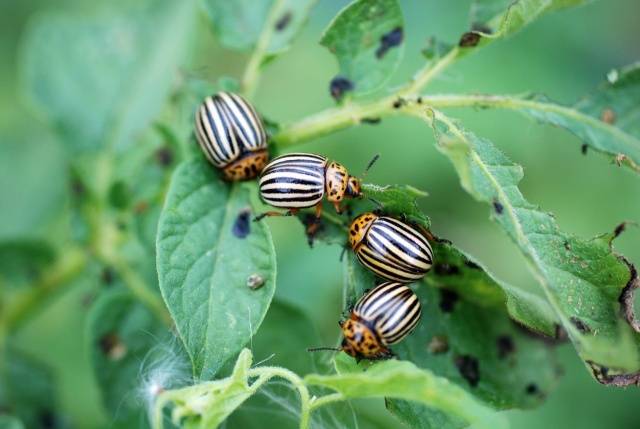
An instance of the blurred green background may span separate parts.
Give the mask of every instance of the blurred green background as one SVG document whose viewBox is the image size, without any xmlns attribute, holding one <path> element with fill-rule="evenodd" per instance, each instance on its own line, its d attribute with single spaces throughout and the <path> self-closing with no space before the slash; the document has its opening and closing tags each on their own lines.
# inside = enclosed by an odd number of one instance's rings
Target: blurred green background
<svg viewBox="0 0 640 429">
<path fill-rule="evenodd" d="M 626 65 L 640 58 L 638 27 L 640 4 L 637 0 L 605 0 L 546 16 L 522 32 L 466 58 L 445 72 L 427 91 L 432 92 L 489 92 L 500 93 L 541 92 L 561 102 L 572 102 L 598 84 L 611 68 Z M 488 218 L 487 207 L 474 201 L 459 187 L 457 177 L 449 162 L 435 150 L 430 129 L 412 118 L 390 118 L 375 126 L 361 126 L 322 138 L 300 147 L 338 159 L 354 172 L 361 171 L 375 152 L 382 157 L 367 179 L 375 183 L 407 183 L 430 192 L 421 204 L 438 235 L 449 239 L 487 265 L 499 278 L 531 288 L 535 286 L 522 258 L 508 239 Z M 43 10 L 91 10 L 107 3 L 76 0 L 3 0 L 0 18 L 0 135 L 0 239 L 47 236 L 55 238 L 69 201 L 67 167 L 70 156 L 25 101 L 20 91 L 21 40 L 31 18 Z M 640 221 L 640 179 L 595 153 L 581 154 L 579 141 L 567 132 L 533 123 L 515 113 L 471 110 L 451 111 L 471 130 L 493 141 L 526 170 L 522 190 L 529 200 L 555 214 L 563 230 L 587 237 L 610 230 L 623 220 Z M 89 281 L 70 287 L 20 333 L 19 345 L 54 368 L 64 417 L 72 426 L 82 428 L 110 427 L 109 417 L 102 411 L 83 339 L 86 310 L 83 301 L 93 284 Z M 288 53 L 267 67 L 254 100 L 258 108 L 269 119 L 287 123 L 332 105 L 327 85 L 338 69 L 332 56 L 317 43 L 321 31 L 347 1 L 323 0 L 317 5 L 306 28 Z M 302 227 L 284 219 L 271 219 L 278 258 L 278 297 L 304 308 L 327 341 L 334 341 L 340 309 L 340 247 L 319 245 L 310 250 L 302 236 Z M 625 390 L 598 385 L 590 376 L 568 344 L 558 348 L 566 373 L 555 393 L 537 410 L 507 412 L 515 428 L 562 427 L 600 428 L 609 427 L 640 427 L 640 416 L 635 412 L 640 396 L 636 387 Z M 406 0 L 401 2 L 407 23 L 405 60 L 391 83 L 400 84 L 416 71 L 422 62 L 420 49 L 431 34 L 453 42 L 469 27 L 469 1 Z M 247 56 L 224 51 L 217 45 L 203 17 L 198 30 L 198 45 L 185 74 L 214 81 L 223 75 L 240 76 Z M 616 248 L 636 263 L 640 263 L 637 229 L 632 229 L 617 240 Z"/>
</svg>

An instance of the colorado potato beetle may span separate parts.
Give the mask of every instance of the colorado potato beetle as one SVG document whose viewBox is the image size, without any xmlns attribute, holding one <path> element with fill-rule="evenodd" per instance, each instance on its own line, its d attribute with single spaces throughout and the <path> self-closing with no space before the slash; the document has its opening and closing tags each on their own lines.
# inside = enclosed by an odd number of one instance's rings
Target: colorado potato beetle
<svg viewBox="0 0 640 429">
<path fill-rule="evenodd" d="M 312 351 L 326 349 L 331 350 L 342 351 L 357 359 L 368 359 L 372 360 L 387 359 L 394 355 L 388 347 L 404 339 L 418 324 L 421 314 L 421 304 L 415 293 L 403 283 L 393 282 L 385 282 L 365 293 L 356 304 L 352 310 L 348 319 L 339 323 L 344 337 L 339 349 L 325 348 L 308 349 Z"/>
<path fill-rule="evenodd" d="M 268 161 L 267 138 L 262 121 L 250 103 L 240 96 L 229 92 L 220 92 L 206 98 L 196 111 L 195 118 L 195 133 L 197 140 L 209 162 L 223 171 L 223 175 L 226 180 L 233 181 L 247 180 L 255 177 L 261 172 Z"/>
<path fill-rule="evenodd" d="M 349 175 L 344 166 L 323 156 L 305 153 L 291 153 L 274 158 L 264 169 L 259 180 L 260 193 L 263 200 L 269 205 L 289 210 L 285 213 L 275 212 L 268 212 L 258 216 L 258 220 L 266 216 L 294 215 L 302 208 L 316 207 L 316 216 L 320 218 L 323 197 L 333 204 L 337 212 L 341 213 L 340 203 L 347 198 L 356 198 L 361 197 L 361 183 L 359 178 Z M 377 155 L 369 164 L 365 173 L 377 158 Z"/>
<path fill-rule="evenodd" d="M 406 283 L 412 282 L 420 279 L 429 271 L 432 265 L 433 254 L 431 246 L 425 236 L 417 230 L 405 223 L 391 217 L 379 216 L 370 212 L 358 216 L 351 224 L 349 230 L 349 242 L 358 260 L 366 267 L 383 279 Z"/>
</svg>

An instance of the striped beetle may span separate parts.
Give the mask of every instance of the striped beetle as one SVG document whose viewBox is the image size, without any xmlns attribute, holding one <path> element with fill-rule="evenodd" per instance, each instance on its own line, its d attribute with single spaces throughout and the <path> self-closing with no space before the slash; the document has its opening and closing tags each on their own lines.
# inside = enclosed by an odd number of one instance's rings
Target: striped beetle
<svg viewBox="0 0 640 429">
<path fill-rule="evenodd" d="M 344 166 L 323 156 L 304 153 L 291 153 L 274 158 L 264 169 L 259 180 L 260 193 L 263 200 L 269 205 L 280 208 L 289 209 L 284 214 L 279 212 L 266 212 L 255 219 L 259 220 L 266 216 L 285 216 L 294 215 L 302 208 L 307 208 L 315 206 L 317 219 L 321 214 L 323 197 L 333 204 L 337 212 L 341 213 L 340 203 L 346 198 L 356 198 L 361 197 L 361 183 L 359 179 L 349 174 Z M 365 174 L 378 157 L 377 155 L 365 169 Z"/>
<path fill-rule="evenodd" d="M 370 212 L 361 215 L 354 219 L 349 229 L 349 243 L 361 263 L 381 278 L 388 280 L 407 283 L 421 279 L 430 269 L 432 265 L 433 254 L 431 246 L 423 234 L 409 225 L 391 217 L 379 216 Z"/>
<path fill-rule="evenodd" d="M 340 348 L 336 349 L 326 347 L 310 349 L 310 351 L 323 350 L 330 350 L 343 351 L 358 360 L 365 359 L 375 360 L 393 358 L 393 353 L 388 347 L 404 339 L 415 327 L 418 323 L 421 315 L 421 304 L 415 293 L 403 283 L 393 282 L 384 282 L 365 293 L 356 304 L 352 310 L 348 319 L 339 323 L 344 337 L 341 344 Z"/>
<path fill-rule="evenodd" d="M 229 92 L 220 92 L 206 98 L 196 111 L 195 118 L 195 132 L 197 140 L 209 162 L 223 171 L 224 178 L 229 181 L 247 180 L 256 177 L 262 170 L 268 161 L 267 138 L 262 122 L 252 105 L 240 96 Z"/>
</svg>

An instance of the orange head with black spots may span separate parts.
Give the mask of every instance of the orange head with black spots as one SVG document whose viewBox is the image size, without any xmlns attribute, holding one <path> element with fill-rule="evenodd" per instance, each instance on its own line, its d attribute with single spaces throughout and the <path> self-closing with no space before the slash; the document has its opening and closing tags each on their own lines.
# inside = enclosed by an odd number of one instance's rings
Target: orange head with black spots
<svg viewBox="0 0 640 429">
<path fill-rule="evenodd" d="M 325 170 L 325 184 L 327 200 L 333 203 L 339 203 L 346 198 L 356 198 L 361 196 L 360 180 L 353 176 L 349 175 L 345 167 L 342 165 L 334 161 L 330 161 Z"/>
<path fill-rule="evenodd" d="M 381 343 L 377 336 L 369 326 L 352 313 L 351 318 L 341 323 L 341 327 L 344 337 L 341 346 L 342 350 L 349 355 L 357 359 L 378 359 L 387 357 L 391 354 L 390 350 Z"/>
<path fill-rule="evenodd" d="M 223 168 L 223 175 L 225 180 L 233 182 L 234 181 L 239 181 L 250 180 L 258 176 L 262 171 L 268 162 L 269 156 L 267 150 L 263 149 L 253 152 L 248 152 L 239 159 L 231 163 Z"/>
<path fill-rule="evenodd" d="M 371 225 L 379 217 L 370 211 L 359 216 L 353 220 L 349 228 L 349 242 L 351 247 L 355 250 L 363 239 Z"/>
</svg>

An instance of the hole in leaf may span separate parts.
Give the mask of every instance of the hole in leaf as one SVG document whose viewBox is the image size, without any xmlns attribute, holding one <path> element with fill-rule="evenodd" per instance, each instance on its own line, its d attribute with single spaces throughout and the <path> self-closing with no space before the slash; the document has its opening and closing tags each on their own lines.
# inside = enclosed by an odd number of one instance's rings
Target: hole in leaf
<svg viewBox="0 0 640 429">
<path fill-rule="evenodd" d="M 440 302 L 440 308 L 443 312 L 448 313 L 453 312 L 455 305 L 459 298 L 457 293 L 453 291 L 446 289 L 440 289 L 440 293 L 441 297 Z"/>
<path fill-rule="evenodd" d="M 471 386 L 473 387 L 477 386 L 480 378 L 479 371 L 479 364 L 478 360 L 474 357 L 469 355 L 463 355 L 455 357 L 454 362 L 458 370 L 463 378 L 468 381 Z"/>
</svg>

